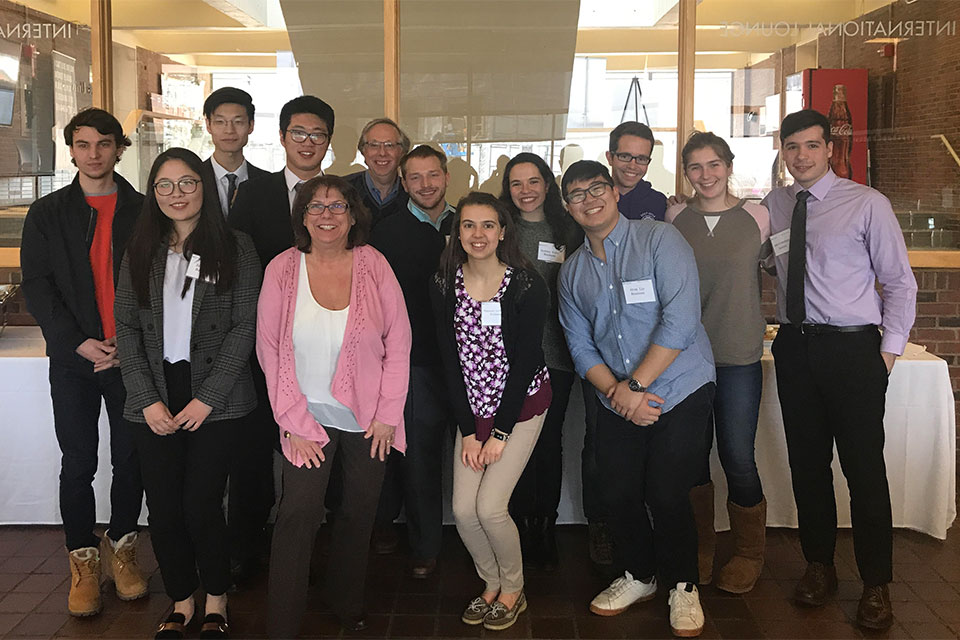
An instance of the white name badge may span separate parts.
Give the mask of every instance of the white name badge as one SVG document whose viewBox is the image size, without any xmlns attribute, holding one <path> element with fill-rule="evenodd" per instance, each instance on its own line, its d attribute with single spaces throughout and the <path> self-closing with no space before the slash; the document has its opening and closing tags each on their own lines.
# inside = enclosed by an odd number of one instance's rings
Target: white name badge
<svg viewBox="0 0 960 640">
<path fill-rule="evenodd" d="M 772 235 L 771 234 L 770 239 L 775 256 L 780 256 L 789 251 L 790 239 L 790 229 L 788 228 L 780 232 Z"/>
<path fill-rule="evenodd" d="M 199 255 L 194 253 L 192 254 L 185 274 L 187 278 L 199 279 L 200 275 L 200 269 L 201 259 Z"/>
<path fill-rule="evenodd" d="M 538 260 L 540 261 L 556 263 L 563 263 L 565 259 L 565 246 L 558 249 L 556 247 L 553 243 L 543 242 L 539 242 L 538 253 Z"/>
<path fill-rule="evenodd" d="M 481 302 L 481 322 L 482 326 L 501 326 L 501 306 L 499 301 Z"/>
<path fill-rule="evenodd" d="M 201 259 L 198 254 L 192 254 L 186 272 L 186 277 L 196 280 L 200 280 L 200 271 Z M 216 283 L 216 279 L 208 276 L 203 278 L 204 281 L 214 285 Z"/>
<path fill-rule="evenodd" d="M 626 281 L 622 283 L 625 299 L 627 304 L 632 304 L 652 302 L 656 302 L 656 293 L 652 279 L 642 279 L 644 280 Z"/>
</svg>

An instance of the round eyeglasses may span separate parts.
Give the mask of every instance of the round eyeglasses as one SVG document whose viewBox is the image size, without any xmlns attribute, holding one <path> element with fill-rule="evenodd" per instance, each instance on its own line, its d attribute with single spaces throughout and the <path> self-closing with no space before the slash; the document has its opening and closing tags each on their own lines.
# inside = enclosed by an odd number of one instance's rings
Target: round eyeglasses
<svg viewBox="0 0 960 640">
<path fill-rule="evenodd" d="M 179 188 L 180 192 L 184 194 L 193 194 L 202 180 L 194 178 L 183 178 L 175 182 L 167 179 L 156 182 L 153 186 L 157 194 L 163 196 L 168 196 L 173 195 L 175 187 Z"/>
</svg>

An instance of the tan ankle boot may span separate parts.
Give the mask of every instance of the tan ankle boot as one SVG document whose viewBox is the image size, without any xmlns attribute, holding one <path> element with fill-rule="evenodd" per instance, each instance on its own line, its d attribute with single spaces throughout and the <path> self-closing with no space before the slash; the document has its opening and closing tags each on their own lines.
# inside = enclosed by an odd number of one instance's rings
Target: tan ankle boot
<svg viewBox="0 0 960 640">
<path fill-rule="evenodd" d="M 699 584 L 706 585 L 711 584 L 712 578 L 716 540 L 714 525 L 714 486 L 711 481 L 706 484 L 693 487 L 690 492 L 690 499 L 697 528 L 698 540 L 698 554 Z"/>
<path fill-rule="evenodd" d="M 716 584 L 718 588 L 731 593 L 738 594 L 749 592 L 753 588 L 761 573 L 764 561 L 766 518 L 766 502 L 764 498 L 760 503 L 752 507 L 742 507 L 728 500 L 727 505 L 735 546 L 734 556 L 718 573 Z"/>
<path fill-rule="evenodd" d="M 116 544 L 116 549 L 106 533 L 101 540 L 100 550 L 103 561 L 103 572 L 106 578 L 114 582 L 118 599 L 126 601 L 135 600 L 146 595 L 148 590 L 146 581 L 143 577 L 137 561 L 137 554 L 138 532 L 131 532 L 122 537 Z"/>
<path fill-rule="evenodd" d="M 101 608 L 100 585 L 101 571 L 99 551 L 94 547 L 86 547 L 69 552 L 69 557 L 71 572 L 71 585 L 68 598 L 68 611 L 71 615 L 80 617 L 91 616 L 100 612 Z"/>
</svg>

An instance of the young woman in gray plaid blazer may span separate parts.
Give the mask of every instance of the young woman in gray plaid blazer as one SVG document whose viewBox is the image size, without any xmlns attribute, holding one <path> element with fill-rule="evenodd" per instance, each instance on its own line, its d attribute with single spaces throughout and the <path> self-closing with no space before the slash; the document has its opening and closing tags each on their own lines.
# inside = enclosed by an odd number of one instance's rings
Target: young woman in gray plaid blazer
<svg viewBox="0 0 960 640">
<path fill-rule="evenodd" d="M 249 237 L 226 228 L 212 175 L 203 167 L 200 158 L 187 149 L 173 148 L 159 155 L 151 169 L 144 209 L 122 262 L 115 306 L 119 356 L 127 395 L 123 417 L 138 424 L 136 436 L 148 506 L 151 537 L 167 593 L 174 602 L 174 610 L 156 633 L 158 638 L 179 638 L 194 614 L 193 593 L 199 584 L 207 592 L 202 637 L 227 637 L 226 592 L 231 583 L 227 534 L 222 509 L 222 498 L 228 473 L 229 441 L 240 420 L 257 405 L 248 360 L 255 341 L 256 308 L 262 274 L 257 254 Z"/>
</svg>

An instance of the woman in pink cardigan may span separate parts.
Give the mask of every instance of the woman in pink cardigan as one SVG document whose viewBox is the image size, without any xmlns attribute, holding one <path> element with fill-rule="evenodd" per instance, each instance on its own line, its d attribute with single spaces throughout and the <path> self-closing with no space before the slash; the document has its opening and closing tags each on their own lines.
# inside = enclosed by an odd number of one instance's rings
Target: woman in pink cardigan
<svg viewBox="0 0 960 640">
<path fill-rule="evenodd" d="M 408 383 L 411 334 L 402 291 L 385 257 L 365 244 L 371 218 L 353 187 L 340 178 L 321 176 L 302 184 L 293 206 L 292 220 L 296 246 L 278 255 L 267 267 L 258 305 L 257 354 L 264 372 L 273 413 L 281 431 L 283 490 L 273 536 L 268 589 L 268 632 L 272 638 L 297 637 L 306 603 L 310 558 L 315 536 L 324 516 L 324 499 L 334 458 L 339 456 L 343 471 L 344 497 L 333 527 L 324 598 L 348 630 L 362 630 L 366 625 L 362 608 L 369 544 L 384 473 L 384 460 L 391 447 L 403 453 L 405 446 L 403 415 Z"/>
</svg>

